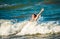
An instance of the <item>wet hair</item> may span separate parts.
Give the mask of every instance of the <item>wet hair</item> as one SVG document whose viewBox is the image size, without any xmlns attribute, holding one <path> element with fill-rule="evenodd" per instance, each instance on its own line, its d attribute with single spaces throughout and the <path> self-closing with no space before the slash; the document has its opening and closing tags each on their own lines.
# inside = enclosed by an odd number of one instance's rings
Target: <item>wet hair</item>
<svg viewBox="0 0 60 39">
<path fill-rule="evenodd" d="M 34 17 L 34 18 L 38 15 L 34 14 L 33 13 Z"/>
</svg>

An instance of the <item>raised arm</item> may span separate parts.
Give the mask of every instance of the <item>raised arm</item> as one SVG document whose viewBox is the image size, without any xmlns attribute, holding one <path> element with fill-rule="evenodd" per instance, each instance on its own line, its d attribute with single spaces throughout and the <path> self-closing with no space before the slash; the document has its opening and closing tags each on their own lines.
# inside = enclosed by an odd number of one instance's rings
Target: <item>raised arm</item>
<svg viewBox="0 0 60 39">
<path fill-rule="evenodd" d="M 38 15 L 37 13 L 37 17 L 35 19 L 36 21 L 39 17 L 40 15 L 41 17 L 41 14 L 44 10 L 44 8 L 42 8 L 40 12 L 39 13 Z"/>
</svg>

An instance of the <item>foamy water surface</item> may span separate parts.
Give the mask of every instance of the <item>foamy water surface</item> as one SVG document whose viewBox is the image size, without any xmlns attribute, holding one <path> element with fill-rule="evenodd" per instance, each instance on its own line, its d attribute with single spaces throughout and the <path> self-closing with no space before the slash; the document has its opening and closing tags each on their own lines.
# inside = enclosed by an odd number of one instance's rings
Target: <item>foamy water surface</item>
<svg viewBox="0 0 60 39">
<path fill-rule="evenodd" d="M 0 22 L 0 35 L 7 35 L 5 36 L 12 35 L 23 35 L 30 34 L 30 35 L 39 33 L 42 34 L 57 33 L 60 32 L 60 25 L 58 24 L 58 20 L 57 22 L 53 21 L 40 23 L 36 22 L 32 22 L 28 21 L 17 22 L 13 23 L 15 21 L 11 20 L 5 20 L 1 19 Z"/>
</svg>

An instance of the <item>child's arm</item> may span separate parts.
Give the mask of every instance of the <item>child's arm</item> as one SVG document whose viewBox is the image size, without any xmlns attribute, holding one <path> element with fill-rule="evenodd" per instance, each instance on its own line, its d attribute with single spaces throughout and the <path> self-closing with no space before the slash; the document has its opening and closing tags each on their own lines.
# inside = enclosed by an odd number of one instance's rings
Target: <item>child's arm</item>
<svg viewBox="0 0 60 39">
<path fill-rule="evenodd" d="M 41 17 L 41 14 L 44 10 L 44 8 L 42 8 L 42 9 L 39 13 L 38 15 L 37 13 L 37 17 L 35 19 L 36 21 L 39 17 L 40 15 Z"/>
</svg>

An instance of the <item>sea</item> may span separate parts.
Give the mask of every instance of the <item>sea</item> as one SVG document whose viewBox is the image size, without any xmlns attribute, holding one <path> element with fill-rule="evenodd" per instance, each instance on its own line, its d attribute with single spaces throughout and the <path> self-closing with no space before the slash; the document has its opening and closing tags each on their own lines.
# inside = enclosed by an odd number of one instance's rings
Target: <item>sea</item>
<svg viewBox="0 0 60 39">
<path fill-rule="evenodd" d="M 50 0 L 0 0 L 0 39 L 60 39 L 60 2 L 59 4 L 60 1 L 58 0 L 52 0 L 54 1 Z M 40 12 L 43 7 L 44 9 L 44 10 L 39 17 L 37 21 L 32 22 L 28 21 L 31 20 L 32 13 L 33 14 L 39 14 L 39 12 Z"/>
</svg>

